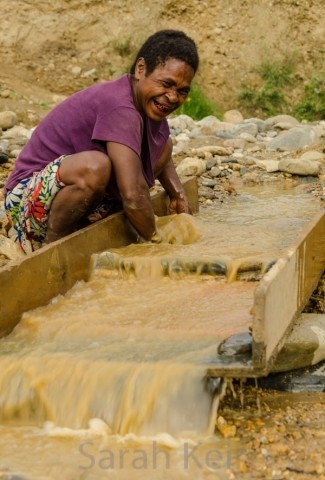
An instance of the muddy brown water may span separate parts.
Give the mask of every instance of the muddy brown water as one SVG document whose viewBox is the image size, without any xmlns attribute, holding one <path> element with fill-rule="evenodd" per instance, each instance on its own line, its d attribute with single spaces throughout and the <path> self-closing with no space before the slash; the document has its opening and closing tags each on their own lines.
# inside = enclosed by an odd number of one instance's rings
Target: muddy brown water
<svg viewBox="0 0 325 480">
<path fill-rule="evenodd" d="M 173 243 L 131 245 L 111 252 L 117 259 L 123 259 L 123 269 L 95 268 L 89 282 L 79 282 L 64 296 L 55 297 L 49 305 L 26 313 L 12 334 L 1 340 L 0 369 L 0 478 L 9 478 L 9 472 L 28 479 L 99 479 L 111 477 L 122 479 L 168 478 L 172 479 L 205 478 L 209 475 L 222 475 L 242 448 L 238 439 L 222 439 L 214 431 L 218 398 L 208 390 L 205 379 L 206 366 L 213 360 L 218 343 L 229 335 L 249 330 L 251 322 L 251 310 L 256 282 L 233 281 L 236 270 L 242 262 L 257 261 L 267 264 L 280 256 L 296 239 L 302 229 L 319 209 L 319 203 L 296 189 L 284 191 L 275 187 L 247 188 L 235 199 L 213 209 L 203 209 L 196 218 L 184 216 L 159 220 L 164 239 Z M 194 258 L 204 262 L 217 260 L 227 265 L 227 275 L 195 275 L 172 268 L 167 275 L 162 273 L 161 258 L 178 259 Z"/>
</svg>

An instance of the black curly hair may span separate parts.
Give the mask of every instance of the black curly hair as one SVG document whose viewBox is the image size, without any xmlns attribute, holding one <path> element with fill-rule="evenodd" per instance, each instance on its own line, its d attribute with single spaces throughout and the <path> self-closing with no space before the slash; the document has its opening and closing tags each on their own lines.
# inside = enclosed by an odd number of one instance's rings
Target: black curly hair
<svg viewBox="0 0 325 480">
<path fill-rule="evenodd" d="M 146 75 L 148 75 L 159 65 L 164 64 L 167 60 L 172 58 L 184 61 L 193 68 L 194 72 L 197 71 L 199 63 L 199 58 L 195 42 L 182 31 L 167 29 L 156 32 L 148 38 L 137 53 L 135 60 L 130 70 L 131 75 L 135 73 L 135 68 L 137 60 L 142 57 L 145 61 L 146 65 Z"/>
</svg>

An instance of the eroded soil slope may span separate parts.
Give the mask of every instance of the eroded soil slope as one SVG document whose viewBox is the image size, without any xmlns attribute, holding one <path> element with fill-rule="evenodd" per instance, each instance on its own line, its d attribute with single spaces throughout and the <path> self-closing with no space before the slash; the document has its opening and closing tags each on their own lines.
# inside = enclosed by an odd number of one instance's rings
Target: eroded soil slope
<svg viewBox="0 0 325 480">
<path fill-rule="evenodd" d="M 29 0 L 0 0 L 1 25 L 0 32 L 0 109 L 16 110 L 22 120 L 34 123 L 61 98 L 98 80 L 111 78 L 123 72 L 129 67 L 134 54 L 142 42 L 148 35 L 161 28 L 176 28 L 184 30 L 196 40 L 200 52 L 201 64 L 197 79 L 211 100 L 217 103 L 221 111 L 237 107 L 237 99 L 242 84 L 248 82 L 257 84 L 260 80 L 253 68 L 265 60 L 283 60 L 294 54 L 296 59 L 295 81 L 290 95 L 297 97 L 310 77 L 320 70 L 324 59 L 322 55 L 324 4 L 321 0 L 185 0 L 178 2 L 171 0 L 90 0 L 40 0 L 36 2 Z"/>
</svg>

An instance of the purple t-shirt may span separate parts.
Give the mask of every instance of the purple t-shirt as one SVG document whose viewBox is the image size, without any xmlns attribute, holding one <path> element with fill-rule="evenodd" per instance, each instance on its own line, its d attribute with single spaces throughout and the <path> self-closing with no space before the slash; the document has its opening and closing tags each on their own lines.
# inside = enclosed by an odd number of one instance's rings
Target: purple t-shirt
<svg viewBox="0 0 325 480">
<path fill-rule="evenodd" d="M 169 136 L 169 128 L 166 118 L 158 122 L 153 121 L 146 117 L 145 122 L 133 103 L 130 75 L 125 75 L 118 79 L 96 84 L 72 95 L 56 107 L 42 120 L 21 152 L 15 163 L 14 169 L 10 175 L 4 189 L 11 190 L 22 180 L 41 170 L 49 163 L 64 154 L 71 154 L 85 151 L 98 150 L 106 153 L 106 142 L 110 141 L 120 143 L 129 147 L 141 158 L 144 176 L 149 187 L 153 186 L 154 182 L 153 168 L 161 154 Z M 113 175 L 107 191 L 115 198 L 120 198 Z"/>
</svg>

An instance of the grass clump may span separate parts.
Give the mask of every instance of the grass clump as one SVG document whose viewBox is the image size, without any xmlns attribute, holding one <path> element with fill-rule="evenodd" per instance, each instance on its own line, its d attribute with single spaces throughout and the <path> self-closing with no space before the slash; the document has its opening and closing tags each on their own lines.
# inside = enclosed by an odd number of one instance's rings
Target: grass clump
<svg viewBox="0 0 325 480">
<path fill-rule="evenodd" d="M 268 85 L 264 85 L 258 89 L 252 88 L 254 87 L 245 86 L 240 94 L 239 99 L 248 110 L 260 110 L 270 117 L 276 114 L 281 111 L 284 104 L 285 103 L 284 94 L 276 88 Z"/>
<path fill-rule="evenodd" d="M 270 61 L 266 61 L 256 68 L 257 73 L 259 74 L 266 84 L 270 86 L 280 88 L 292 83 L 293 82 L 294 62 L 291 58 L 281 62 L 277 62 L 271 63 Z"/>
<path fill-rule="evenodd" d="M 220 116 L 218 109 L 204 94 L 198 85 L 192 84 L 190 92 L 187 98 L 183 104 L 175 111 L 176 115 L 186 114 L 187 115 L 195 120 L 199 120 L 209 115 Z"/>
<path fill-rule="evenodd" d="M 316 120 L 320 120 L 325 118 L 325 75 L 320 76 L 316 76 L 312 77 L 310 81 L 305 85 L 304 93 L 302 98 L 295 108 L 295 113 L 297 117 L 301 120 L 305 120 L 309 121 Z"/>
<path fill-rule="evenodd" d="M 132 53 L 132 46 L 131 37 L 126 37 L 128 38 L 116 40 L 113 44 L 113 48 L 116 53 L 122 58 L 127 57 Z"/>
<path fill-rule="evenodd" d="M 44 110 L 49 110 L 51 108 L 49 104 L 46 102 L 40 101 L 42 102 L 38 102 L 37 105 L 40 108 Z"/>
<path fill-rule="evenodd" d="M 269 116 L 281 113 L 286 106 L 286 101 L 285 99 L 284 88 L 293 83 L 294 61 L 286 59 L 285 61 L 279 62 L 274 62 L 266 61 L 259 65 L 255 70 L 261 78 L 262 84 L 258 87 L 254 87 L 247 85 L 243 86 L 239 96 L 239 99 L 243 105 L 245 107 L 249 110 L 259 110 Z"/>
</svg>

